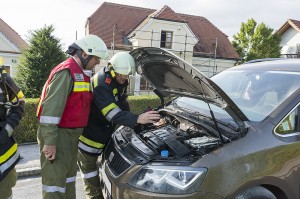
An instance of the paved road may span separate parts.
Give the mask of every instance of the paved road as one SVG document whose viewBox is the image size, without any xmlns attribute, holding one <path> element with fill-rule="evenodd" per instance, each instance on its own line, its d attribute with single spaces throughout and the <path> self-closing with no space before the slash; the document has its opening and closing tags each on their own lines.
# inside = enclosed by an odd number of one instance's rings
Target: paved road
<svg viewBox="0 0 300 199">
<path fill-rule="evenodd" d="M 42 199 L 41 178 L 40 176 L 32 176 L 30 177 L 26 177 L 18 179 L 16 185 L 13 189 L 13 199 Z M 82 179 L 79 172 L 77 172 L 76 185 L 76 193 L 77 199 L 85 199 L 85 195 L 83 186 Z"/>
</svg>

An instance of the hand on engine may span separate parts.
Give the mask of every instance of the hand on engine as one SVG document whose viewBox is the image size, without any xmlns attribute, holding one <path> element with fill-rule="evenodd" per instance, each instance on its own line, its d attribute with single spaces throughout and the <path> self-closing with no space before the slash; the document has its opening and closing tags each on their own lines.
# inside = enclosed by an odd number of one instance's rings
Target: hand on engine
<svg viewBox="0 0 300 199">
<path fill-rule="evenodd" d="M 160 117 L 160 115 L 158 111 L 150 111 L 143 113 L 139 115 L 137 122 L 137 123 L 141 124 L 154 123 L 158 121 L 159 121 Z"/>
</svg>

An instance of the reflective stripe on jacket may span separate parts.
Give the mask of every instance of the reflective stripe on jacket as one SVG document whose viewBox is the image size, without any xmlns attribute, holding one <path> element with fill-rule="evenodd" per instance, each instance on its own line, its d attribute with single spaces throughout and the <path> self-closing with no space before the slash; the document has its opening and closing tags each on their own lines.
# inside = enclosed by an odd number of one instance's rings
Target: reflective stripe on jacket
<svg viewBox="0 0 300 199">
<path fill-rule="evenodd" d="M 11 171 L 18 162 L 20 159 L 20 155 L 17 149 L 17 145 L 14 140 L 13 138 L 10 138 L 8 142 L 0 147 L 0 181 Z"/>
<path fill-rule="evenodd" d="M 90 87 L 90 78 L 84 74 L 82 70 L 78 65 L 73 58 L 69 58 L 64 62 L 57 66 L 52 70 L 46 83 L 43 89 L 37 111 L 37 115 L 39 119 L 40 123 L 56 124 L 60 127 L 65 128 L 78 128 L 83 127 L 87 125 L 88 117 L 90 110 L 90 105 L 92 98 L 92 93 Z M 70 71 L 72 78 L 74 82 L 73 89 L 68 97 L 64 111 L 61 118 L 58 117 L 46 116 L 41 115 L 42 111 L 42 103 L 46 97 L 46 92 L 49 85 L 54 74 L 64 69 L 68 69 Z"/>
</svg>

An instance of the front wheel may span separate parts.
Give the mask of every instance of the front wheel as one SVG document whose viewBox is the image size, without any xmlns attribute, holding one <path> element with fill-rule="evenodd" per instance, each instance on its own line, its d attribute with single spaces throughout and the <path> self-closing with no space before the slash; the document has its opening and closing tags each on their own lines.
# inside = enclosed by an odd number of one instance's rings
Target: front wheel
<svg viewBox="0 0 300 199">
<path fill-rule="evenodd" d="M 277 199 L 275 195 L 272 192 L 265 188 L 261 186 L 256 186 L 251 188 L 250 188 L 237 195 L 234 199 Z"/>
</svg>

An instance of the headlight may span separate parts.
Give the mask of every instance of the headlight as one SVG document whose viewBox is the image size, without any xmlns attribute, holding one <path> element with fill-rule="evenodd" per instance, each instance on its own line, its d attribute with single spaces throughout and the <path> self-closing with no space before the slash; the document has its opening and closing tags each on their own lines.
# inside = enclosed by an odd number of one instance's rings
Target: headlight
<svg viewBox="0 0 300 199">
<path fill-rule="evenodd" d="M 205 176 L 207 170 L 206 168 L 202 168 L 184 167 L 178 166 L 174 170 L 174 166 L 144 166 L 131 177 L 128 183 L 135 188 L 150 192 L 165 194 L 189 194 L 195 192 L 200 186 Z"/>
</svg>

